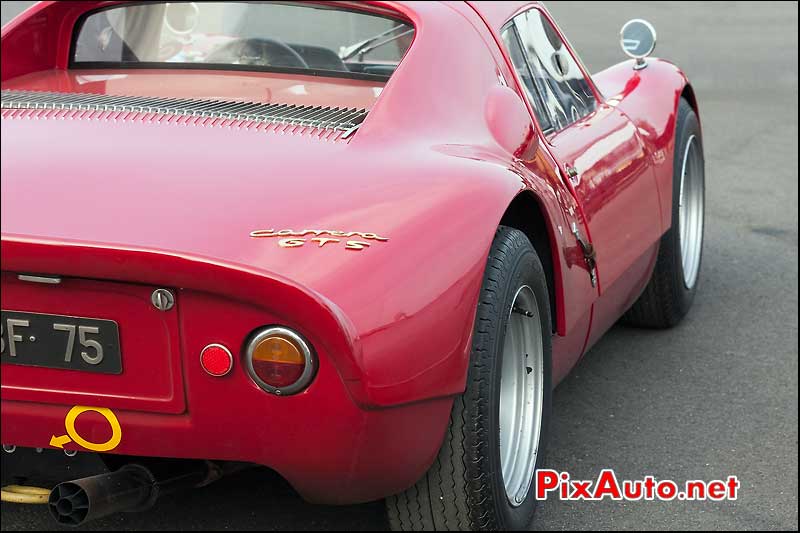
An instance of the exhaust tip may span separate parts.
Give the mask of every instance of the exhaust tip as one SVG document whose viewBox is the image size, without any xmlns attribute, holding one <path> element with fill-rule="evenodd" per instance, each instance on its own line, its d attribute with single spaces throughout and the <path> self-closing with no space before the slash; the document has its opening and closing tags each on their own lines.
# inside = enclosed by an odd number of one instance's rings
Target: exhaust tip
<svg viewBox="0 0 800 533">
<path fill-rule="evenodd" d="M 84 522 L 89 512 L 89 497 L 85 490 L 75 483 L 69 482 L 65 482 L 56 486 L 49 495 L 48 507 L 52 516 L 59 524 L 69 526 L 77 526 Z"/>
<path fill-rule="evenodd" d="M 201 461 L 177 463 L 166 461 L 151 461 L 157 473 L 142 464 L 128 464 L 115 471 L 60 483 L 51 492 L 47 501 L 49 511 L 58 524 L 71 527 L 80 526 L 87 522 L 119 512 L 129 512 L 142 511 L 150 508 L 159 496 L 183 488 L 189 488 L 198 486 L 210 477 L 209 463 Z"/>
</svg>

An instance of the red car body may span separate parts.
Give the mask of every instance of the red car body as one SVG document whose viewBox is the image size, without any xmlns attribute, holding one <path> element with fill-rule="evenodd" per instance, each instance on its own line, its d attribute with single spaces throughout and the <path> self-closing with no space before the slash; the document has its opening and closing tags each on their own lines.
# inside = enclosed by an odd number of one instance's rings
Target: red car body
<svg viewBox="0 0 800 533">
<path fill-rule="evenodd" d="M 289 74 L 183 70 L 72 70 L 68 66 L 71 30 L 82 13 L 117 2 L 42 2 L 2 28 L 2 89 L 254 101 L 361 107 L 370 111 L 354 136 L 312 128 L 142 113 L 2 109 L 2 309 L 104 318 L 120 323 L 125 373 L 111 375 L 2 364 L 2 443 L 47 448 L 52 436 L 64 433 L 64 417 L 74 404 L 112 408 L 123 431 L 115 454 L 245 461 L 273 467 L 311 502 L 348 503 L 375 499 L 409 488 L 431 465 L 441 444 L 454 397 L 464 390 L 477 299 L 490 244 L 500 223 L 530 228 L 533 220 L 543 220 L 536 236 L 549 250 L 554 329 L 553 370 L 556 383 L 639 296 L 653 269 L 659 237 L 670 227 L 674 130 L 679 97 L 696 102 L 684 74 L 667 61 L 651 60 L 647 69 L 634 70 L 630 60 L 591 76 L 598 101 L 597 111 L 560 133 L 546 139 L 537 126 L 538 149 L 533 159 L 522 162 L 497 141 L 520 121 L 493 108 L 493 94 L 504 84 L 523 94 L 499 35 L 500 27 L 529 3 L 367 2 L 354 9 L 392 13 L 414 24 L 417 37 L 388 83 Z M 249 377 L 239 356 L 248 333 L 269 323 L 292 327 L 311 342 L 319 358 L 318 374 L 305 392 L 285 397 L 266 394 Z M 345 251 L 341 245 L 278 247 L 273 240 L 250 237 L 253 230 L 307 229 L 370 232 L 389 239 L 359 251 Z M 235 357 L 233 372 L 223 377 L 209 376 L 198 363 L 201 349 L 212 342 L 229 346 Z M 79 433 L 92 443 L 108 440 L 108 422 L 94 412 L 80 418 Z M 589 238 L 597 251 L 597 283 L 594 287 L 572 228 Z M 161 286 L 176 292 L 175 312 L 159 313 L 150 305 L 150 293 Z M 47 286 L 18 280 L 19 272 L 59 275 L 63 283 Z M 580 179 L 567 178 L 566 165 L 578 167 Z M 300 82 L 305 94 L 287 90 Z"/>
</svg>

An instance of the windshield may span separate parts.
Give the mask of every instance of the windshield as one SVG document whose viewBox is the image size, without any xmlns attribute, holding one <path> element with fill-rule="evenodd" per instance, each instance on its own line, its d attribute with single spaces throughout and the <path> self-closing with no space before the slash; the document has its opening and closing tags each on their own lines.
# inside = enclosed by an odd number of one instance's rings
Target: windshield
<svg viewBox="0 0 800 533">
<path fill-rule="evenodd" d="M 71 66 L 80 68 L 127 67 L 154 68 L 220 68 L 274 71 L 294 71 L 322 75 L 351 75 L 355 77 L 390 77 L 410 45 L 414 34 L 413 27 L 396 19 L 328 6 L 243 2 L 176 2 L 114 7 L 90 13 L 76 31 Z"/>
</svg>

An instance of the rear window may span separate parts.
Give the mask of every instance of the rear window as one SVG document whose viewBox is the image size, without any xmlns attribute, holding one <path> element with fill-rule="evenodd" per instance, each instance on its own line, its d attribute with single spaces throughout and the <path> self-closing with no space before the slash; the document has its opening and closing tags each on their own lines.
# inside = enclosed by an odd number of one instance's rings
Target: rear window
<svg viewBox="0 0 800 533">
<path fill-rule="evenodd" d="M 119 6 L 91 12 L 76 29 L 71 64 L 73 68 L 219 68 L 235 70 L 294 71 L 311 74 L 385 78 L 391 75 L 410 45 L 414 35 L 414 28 L 405 22 L 387 17 L 327 6 L 244 2 L 187 2 L 155 3 Z"/>
</svg>

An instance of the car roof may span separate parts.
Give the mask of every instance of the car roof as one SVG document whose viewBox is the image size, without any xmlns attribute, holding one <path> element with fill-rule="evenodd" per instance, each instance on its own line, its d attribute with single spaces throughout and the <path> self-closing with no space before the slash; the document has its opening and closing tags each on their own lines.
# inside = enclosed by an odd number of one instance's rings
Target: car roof
<svg viewBox="0 0 800 533">
<path fill-rule="evenodd" d="M 499 32 L 503 25 L 515 14 L 527 8 L 537 6 L 541 6 L 541 2 L 523 1 L 501 1 L 471 0 L 466 2 L 472 6 L 492 29 Z"/>
</svg>

